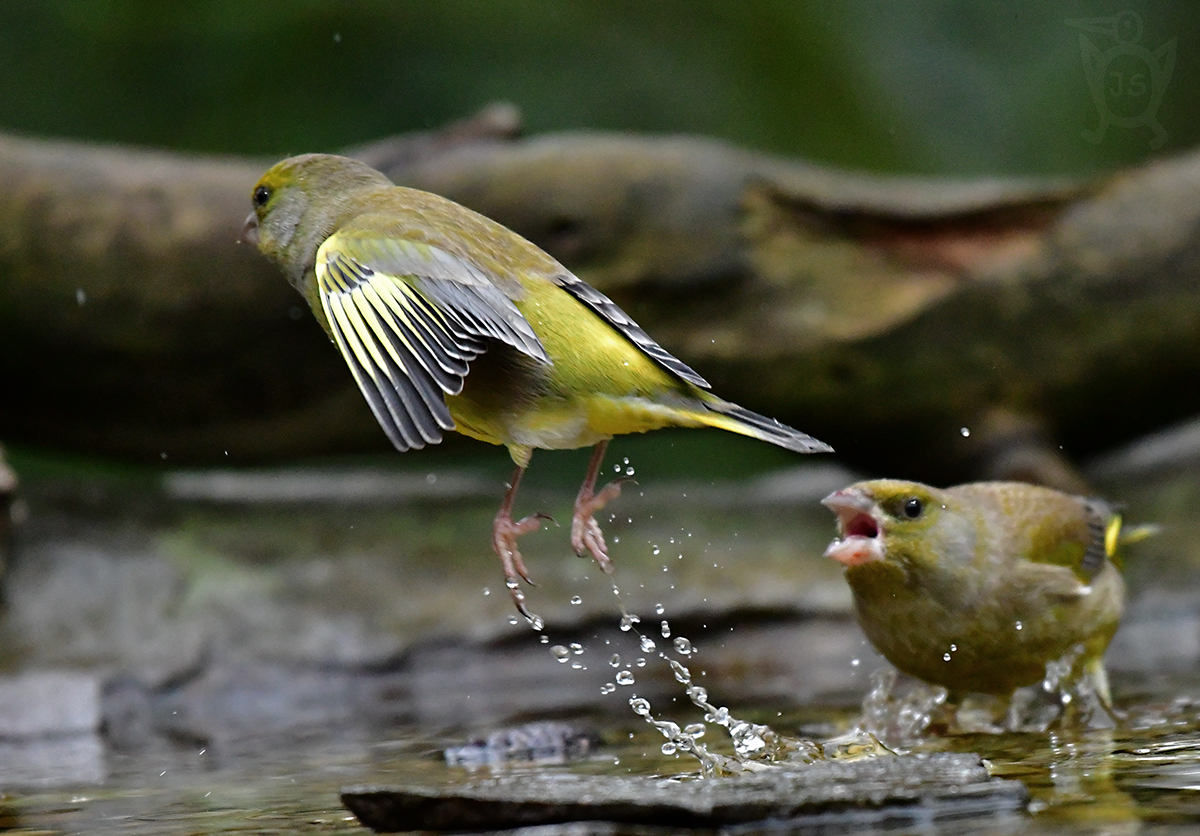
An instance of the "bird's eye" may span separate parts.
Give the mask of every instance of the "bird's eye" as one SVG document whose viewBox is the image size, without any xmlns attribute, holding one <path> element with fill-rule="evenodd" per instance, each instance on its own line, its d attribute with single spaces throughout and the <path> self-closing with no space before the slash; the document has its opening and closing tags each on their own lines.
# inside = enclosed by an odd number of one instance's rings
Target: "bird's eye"
<svg viewBox="0 0 1200 836">
<path fill-rule="evenodd" d="M 252 202 L 257 207 L 262 207 L 268 202 L 271 196 L 271 191 L 267 186 L 260 185 L 253 191 Z"/>
<path fill-rule="evenodd" d="M 923 510 L 923 504 L 921 500 L 915 497 L 910 497 L 903 504 L 902 509 L 905 516 L 910 519 L 915 519 L 919 517 Z"/>
</svg>

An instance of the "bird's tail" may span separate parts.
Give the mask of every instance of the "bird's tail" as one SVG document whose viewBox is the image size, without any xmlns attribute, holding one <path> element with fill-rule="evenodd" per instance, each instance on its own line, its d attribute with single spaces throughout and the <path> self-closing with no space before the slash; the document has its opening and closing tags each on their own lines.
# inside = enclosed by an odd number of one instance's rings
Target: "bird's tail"
<svg viewBox="0 0 1200 836">
<path fill-rule="evenodd" d="M 750 411 L 734 404 L 714 398 L 705 402 L 706 411 L 701 415 L 697 416 L 702 424 L 722 429 L 768 442 L 790 450 L 802 453 L 833 452 L 831 446 L 776 420 Z"/>
</svg>

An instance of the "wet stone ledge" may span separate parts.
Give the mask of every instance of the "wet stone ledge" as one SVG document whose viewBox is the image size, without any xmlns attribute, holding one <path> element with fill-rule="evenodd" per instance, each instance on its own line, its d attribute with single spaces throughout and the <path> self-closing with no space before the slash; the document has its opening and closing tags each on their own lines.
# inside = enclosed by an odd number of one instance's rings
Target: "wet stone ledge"
<svg viewBox="0 0 1200 836">
<path fill-rule="evenodd" d="M 993 778 L 976 755 L 939 753 L 883 757 L 856 761 L 829 761 L 729 778 L 684 780 L 668 778 L 601 777 L 565 774 L 513 775 L 496 777 L 456 787 L 362 786 L 344 788 L 340 799 L 362 824 L 378 832 L 424 831 L 445 832 L 480 832 L 587 822 L 605 822 L 634 828 L 615 828 L 614 832 L 648 832 L 642 829 L 683 828 L 734 834 L 786 826 L 790 833 L 811 829 L 922 825 L 968 818 L 975 820 L 1014 820 L 1024 816 L 1029 793 L 1020 782 Z"/>
</svg>

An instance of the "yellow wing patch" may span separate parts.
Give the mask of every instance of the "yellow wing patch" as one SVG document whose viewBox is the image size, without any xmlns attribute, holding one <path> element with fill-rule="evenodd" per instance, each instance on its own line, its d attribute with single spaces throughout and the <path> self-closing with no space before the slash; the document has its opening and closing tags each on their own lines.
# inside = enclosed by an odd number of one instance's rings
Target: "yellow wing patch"
<svg viewBox="0 0 1200 836">
<path fill-rule="evenodd" d="M 368 404 L 393 444 L 400 450 L 418 449 L 441 440 L 443 430 L 455 429 L 443 396 L 461 391 L 468 361 L 483 351 L 483 342 L 447 333 L 445 319 L 399 279 L 366 269 L 336 252 L 322 247 L 318 254 L 316 269 L 321 301 L 336 342 Z"/>
<path fill-rule="evenodd" d="M 325 241 L 317 252 L 315 269 L 320 300 L 335 340 L 370 408 L 393 444 L 400 450 L 418 449 L 441 440 L 444 431 L 456 428 L 444 397 L 461 393 L 470 362 L 487 350 L 489 339 L 505 342 L 548 362 L 539 340 L 512 302 L 492 285 L 475 268 L 427 245 L 337 233 Z"/>
</svg>

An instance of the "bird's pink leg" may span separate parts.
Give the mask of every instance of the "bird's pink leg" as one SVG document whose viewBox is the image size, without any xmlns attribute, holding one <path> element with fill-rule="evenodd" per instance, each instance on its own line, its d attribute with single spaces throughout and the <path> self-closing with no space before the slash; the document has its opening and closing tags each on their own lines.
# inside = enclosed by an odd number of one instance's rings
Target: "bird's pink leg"
<svg viewBox="0 0 1200 836">
<path fill-rule="evenodd" d="M 517 545 L 517 538 L 538 529 L 542 520 L 550 518 L 543 514 L 535 514 L 514 522 L 511 515 L 516 493 L 525 469 L 519 465 L 515 470 L 494 521 L 493 534 L 493 546 L 502 563 L 507 585 L 516 608 L 526 619 L 533 619 L 525 604 L 525 596 L 519 585 L 520 578 L 532 584 Z"/>
<path fill-rule="evenodd" d="M 608 442 L 604 441 L 596 445 L 584 480 L 576 499 L 571 529 L 571 543 L 576 554 L 582 557 L 587 553 L 591 554 L 605 573 L 611 574 L 612 566 L 603 534 L 594 517 L 608 502 L 620 495 L 621 486 L 625 479 L 618 479 L 605 486 L 598 494 L 594 490 Z"/>
</svg>

